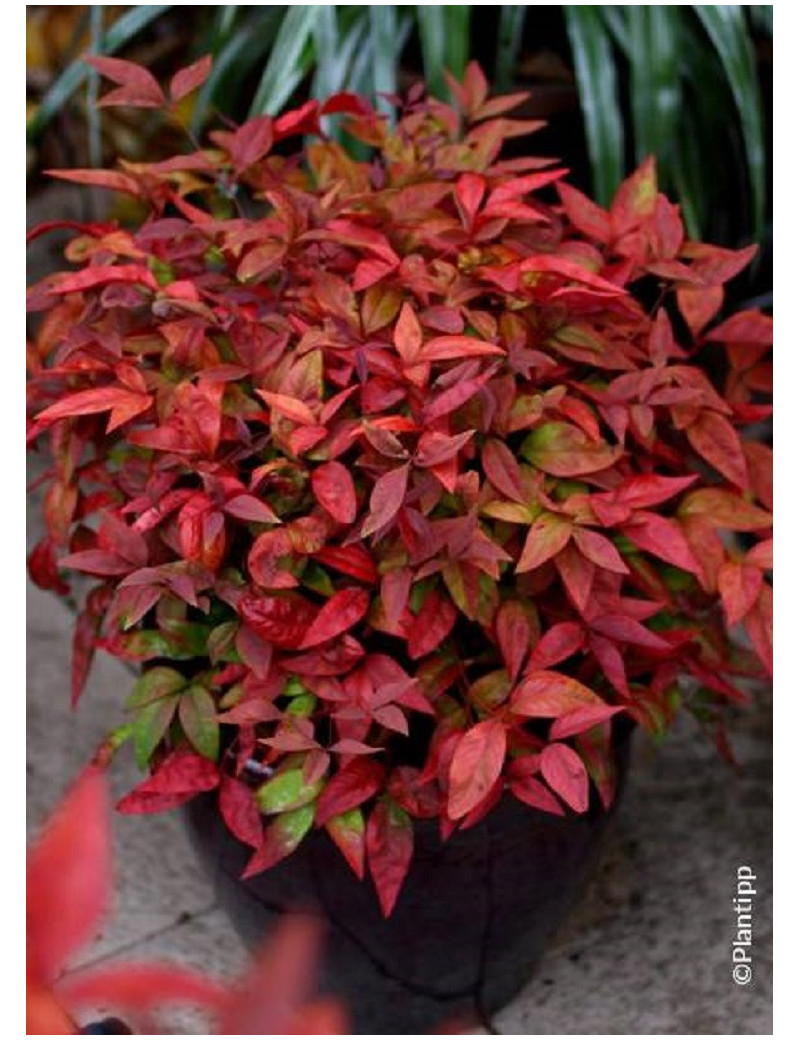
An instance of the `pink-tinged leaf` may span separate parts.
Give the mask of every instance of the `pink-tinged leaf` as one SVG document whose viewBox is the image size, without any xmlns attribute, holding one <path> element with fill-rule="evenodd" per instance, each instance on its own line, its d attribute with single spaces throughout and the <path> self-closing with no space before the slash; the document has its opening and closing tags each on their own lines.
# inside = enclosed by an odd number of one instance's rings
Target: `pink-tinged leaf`
<svg viewBox="0 0 800 1040">
<path fill-rule="evenodd" d="M 414 661 L 438 649 L 449 635 L 455 624 L 458 612 L 449 597 L 445 598 L 432 591 L 426 596 L 419 613 L 414 619 L 408 634 L 408 654 Z"/>
<path fill-rule="evenodd" d="M 332 461 L 322 464 L 313 470 L 311 478 L 312 489 L 320 505 L 339 523 L 350 524 L 355 520 L 357 509 L 357 501 L 355 487 L 349 470 L 340 462 Z"/>
<path fill-rule="evenodd" d="M 133 963 L 116 966 L 101 967 L 67 976 L 58 983 L 57 991 L 62 1000 L 71 1007 L 110 1008 L 127 1016 L 136 1017 L 166 1004 L 189 1004 L 201 1007 L 215 1013 L 223 1006 L 226 998 L 225 989 L 201 972 L 165 963 Z"/>
<path fill-rule="evenodd" d="M 579 755 L 569 746 L 559 743 L 551 743 L 544 748 L 541 758 L 541 772 L 548 785 L 577 813 L 587 812 L 589 805 L 589 780 L 585 765 Z"/>
<path fill-rule="evenodd" d="M 263 872 L 294 852 L 311 828 L 314 821 L 315 807 L 313 803 L 280 814 L 266 826 L 262 844 L 250 859 L 241 877 L 246 879 Z"/>
<path fill-rule="evenodd" d="M 567 520 L 553 514 L 544 514 L 531 525 L 516 568 L 516 573 L 523 573 L 533 570 L 559 554 L 570 541 L 573 531 L 572 524 Z"/>
<path fill-rule="evenodd" d="M 556 187 L 566 214 L 575 228 L 591 239 L 605 245 L 609 244 L 612 236 L 611 221 L 609 214 L 576 189 L 562 181 Z"/>
<path fill-rule="evenodd" d="M 512 693 L 510 703 L 510 710 L 516 714 L 532 718 L 555 718 L 575 709 L 588 706 L 593 707 L 602 706 L 603 702 L 593 691 L 576 680 L 557 672 L 546 670 L 528 671 Z"/>
<path fill-rule="evenodd" d="M 559 816 L 564 816 L 564 810 L 561 804 L 546 786 L 534 777 L 512 779 L 510 786 L 511 793 L 521 801 L 536 809 Z"/>
<path fill-rule="evenodd" d="M 597 532 L 581 527 L 576 527 L 573 532 L 573 538 L 576 546 L 586 559 L 604 569 L 616 573 L 625 574 L 629 573 L 629 569 L 616 548 L 610 540 Z"/>
<path fill-rule="evenodd" d="M 495 632 L 506 669 L 512 681 L 516 681 L 531 647 L 532 634 L 529 613 L 520 601 L 510 600 L 501 604 L 495 618 Z"/>
<path fill-rule="evenodd" d="M 630 176 L 624 180 L 618 189 L 611 206 L 611 218 L 615 235 L 619 236 L 639 225 L 654 213 L 658 192 L 654 157 L 650 156 L 644 160 Z"/>
<path fill-rule="evenodd" d="M 394 908 L 401 888 L 410 867 L 413 854 L 414 842 L 413 824 L 407 813 L 392 801 L 386 799 L 378 802 L 371 812 L 366 828 L 366 845 L 369 867 L 379 899 L 383 915 L 388 918 Z"/>
<path fill-rule="evenodd" d="M 709 410 L 703 410 L 697 420 L 687 428 L 686 433 L 690 443 L 696 452 L 720 473 L 738 487 L 744 490 L 749 487 L 749 481 L 747 465 L 739 436 L 728 420 L 716 412 Z"/>
<path fill-rule="evenodd" d="M 462 335 L 446 336 L 435 337 L 424 344 L 419 355 L 419 360 L 428 363 L 455 360 L 462 360 L 469 357 L 488 356 L 503 356 L 505 352 L 502 347 L 473 337 Z"/>
<path fill-rule="evenodd" d="M 474 173 L 469 172 L 461 175 L 456 184 L 454 191 L 455 198 L 465 227 L 471 228 L 486 190 L 486 184 L 484 178 Z"/>
<path fill-rule="evenodd" d="M 358 588 L 348 588 L 335 593 L 325 604 L 310 626 L 298 648 L 305 649 L 317 646 L 346 632 L 361 620 L 369 610 L 370 596 L 366 590 Z"/>
<path fill-rule="evenodd" d="M 150 395 L 138 393 L 115 386 L 111 386 L 80 391 L 65 397 L 40 413 L 36 418 L 40 421 L 50 422 L 64 418 L 101 413 L 107 411 L 111 412 L 106 432 L 112 431 L 148 409 L 152 400 Z"/>
<path fill-rule="evenodd" d="M 366 844 L 366 834 L 363 814 L 360 809 L 356 808 L 332 818 L 325 825 L 326 830 L 343 855 L 349 865 L 359 879 L 363 879 L 364 875 Z"/>
<path fill-rule="evenodd" d="M 757 603 L 748 611 L 743 620 L 743 625 L 756 653 L 770 676 L 772 675 L 773 635 L 773 591 L 770 585 L 763 582 Z"/>
<path fill-rule="evenodd" d="M 260 813 L 256 804 L 253 790 L 246 783 L 224 774 L 221 780 L 219 795 L 219 805 L 220 813 L 228 829 L 241 841 L 255 849 L 259 848 L 263 841 L 263 826 Z"/>
<path fill-rule="evenodd" d="M 288 649 L 298 649 L 317 615 L 316 606 L 300 594 L 290 593 L 273 596 L 262 596 L 247 592 L 240 600 L 237 608 L 240 616 L 263 640 L 276 646 Z"/>
<path fill-rule="evenodd" d="M 585 639 L 582 627 L 575 622 L 561 622 L 552 626 L 540 639 L 531 653 L 529 668 L 538 670 L 545 669 L 557 664 L 583 649 Z"/>
<path fill-rule="evenodd" d="M 52 982 L 64 969 L 70 957 L 94 937 L 110 902 L 112 883 L 111 845 L 108 818 L 108 799 L 105 777 L 97 767 L 90 767 L 83 772 L 45 825 L 43 831 L 27 853 L 27 951 L 29 970 L 34 977 L 44 983 Z"/>
<path fill-rule="evenodd" d="M 586 610 L 594 581 L 595 566 L 583 556 L 571 545 L 567 545 L 555 558 L 555 564 L 566 589 L 577 608 L 582 612 Z"/>
<path fill-rule="evenodd" d="M 52 294 L 63 294 L 83 291 L 100 286 L 123 283 L 128 284 L 141 285 L 153 291 L 158 290 L 158 283 L 148 268 L 137 264 L 119 266 L 107 265 L 88 267 L 81 271 L 59 275 L 49 290 Z"/>
<path fill-rule="evenodd" d="M 385 769 L 380 763 L 366 756 L 360 756 L 341 768 L 326 785 L 319 797 L 317 804 L 316 826 L 324 826 L 334 817 L 359 807 L 381 789 L 385 778 Z"/>
<path fill-rule="evenodd" d="M 171 753 L 148 779 L 138 785 L 117 804 L 117 812 L 133 814 L 165 811 L 181 805 L 199 793 L 217 788 L 220 778 L 218 768 L 214 763 L 192 752 L 180 750 Z"/>
<path fill-rule="evenodd" d="M 610 722 L 575 735 L 575 744 L 585 764 L 587 771 L 597 790 L 604 808 L 608 810 L 612 805 L 617 791 L 617 763 L 611 740 L 612 728 Z"/>
<path fill-rule="evenodd" d="M 634 618 L 619 614 L 602 614 L 592 619 L 591 626 L 593 630 L 618 643 L 627 643 L 655 650 L 670 650 L 671 644 L 652 632 Z"/>
<path fill-rule="evenodd" d="M 411 466 L 407 463 L 382 475 L 375 483 L 370 498 L 370 511 L 361 529 L 361 537 L 364 538 L 386 526 L 394 519 L 402 505 L 405 497 Z"/>
<path fill-rule="evenodd" d="M 621 526 L 621 532 L 638 548 L 650 553 L 660 559 L 692 574 L 700 575 L 700 568 L 692 553 L 679 524 L 674 520 L 652 513 L 642 512 L 636 514 L 635 521 Z"/>
<path fill-rule="evenodd" d="M 135 107 L 162 107 L 166 102 L 165 96 L 154 77 L 146 68 L 128 61 L 111 57 L 92 55 L 84 60 L 107 78 L 120 86 L 105 95 L 98 101 L 99 106 L 124 105 Z"/>
<path fill-rule="evenodd" d="M 271 150 L 274 134 L 273 121 L 268 115 L 260 115 L 246 122 L 233 133 L 228 141 L 227 146 L 234 164 L 234 169 L 237 175 L 264 157 Z"/>
<path fill-rule="evenodd" d="M 502 494 L 516 503 L 525 504 L 526 498 L 522 483 L 521 472 L 517 460 L 506 444 L 496 438 L 489 438 L 484 444 L 481 455 L 481 459 L 485 474 L 494 487 Z"/>
<path fill-rule="evenodd" d="M 252 495 L 246 493 L 237 495 L 227 500 L 224 507 L 224 513 L 246 522 L 263 524 L 268 523 L 280 523 L 279 518 L 266 503 Z"/>
<path fill-rule="evenodd" d="M 308 405 L 299 399 L 282 394 L 257 389 L 258 394 L 273 410 L 297 423 L 304 425 L 316 425 L 317 420 Z"/>
<path fill-rule="evenodd" d="M 425 431 L 420 438 L 414 460 L 417 465 L 424 468 L 432 468 L 437 467 L 455 458 L 459 452 L 474 436 L 475 430 L 469 430 L 453 435 L 449 435 L 436 431 Z"/>
<path fill-rule="evenodd" d="M 756 567 L 744 562 L 730 560 L 723 563 L 718 572 L 717 578 L 718 588 L 729 628 L 737 625 L 758 601 L 763 581 L 761 571 Z"/>
<path fill-rule="evenodd" d="M 313 558 L 326 567 L 347 575 L 370 586 L 377 581 L 378 575 L 375 564 L 369 551 L 364 545 L 358 544 L 343 546 L 329 545 L 312 554 Z"/>
<path fill-rule="evenodd" d="M 412 365 L 418 361 L 423 339 L 422 330 L 417 317 L 411 305 L 407 302 L 402 305 L 394 330 L 394 343 L 398 353 L 405 365 Z"/>
<path fill-rule="evenodd" d="M 137 197 L 142 196 L 142 189 L 135 178 L 127 174 L 117 171 L 86 169 L 77 169 L 63 170 L 54 169 L 42 171 L 48 176 L 58 179 L 80 184 L 103 188 Z"/>
<path fill-rule="evenodd" d="M 170 94 L 173 104 L 179 101 L 205 82 L 212 70 L 212 55 L 205 55 L 189 66 L 179 70 L 172 78 L 170 82 Z"/>
<path fill-rule="evenodd" d="M 717 314 L 721 308 L 724 301 L 724 290 L 721 285 L 708 287 L 681 286 L 677 289 L 676 296 L 679 309 L 692 334 L 697 337 Z"/>
<path fill-rule="evenodd" d="M 679 507 L 679 516 L 704 517 L 716 527 L 745 532 L 762 530 L 772 527 L 772 518 L 771 514 L 748 501 L 741 495 L 719 488 L 703 488 L 688 494 Z"/>
<path fill-rule="evenodd" d="M 626 709 L 624 707 L 605 704 L 599 704 L 595 706 L 588 705 L 576 708 L 561 716 L 553 722 L 550 728 L 549 737 L 551 741 L 560 740 L 582 733 L 595 726 L 603 723 L 615 715 Z"/>
<path fill-rule="evenodd" d="M 380 590 L 380 601 L 383 607 L 387 623 L 392 628 L 396 627 L 407 608 L 413 573 L 409 567 L 400 567 L 388 571 L 382 576 Z"/>
<path fill-rule="evenodd" d="M 549 422 L 541 425 L 531 432 L 525 440 L 520 450 L 522 455 L 537 468 L 553 476 L 578 476 L 598 472 L 609 467 L 619 458 L 621 450 L 602 441 L 595 443 L 578 427 L 563 422 Z"/>
<path fill-rule="evenodd" d="M 615 501 L 622 505 L 635 509 L 639 509 L 661 504 L 667 501 L 696 482 L 698 478 L 694 475 L 683 477 L 668 477 L 655 474 L 640 474 L 628 478 L 623 485 L 613 493 Z"/>
<path fill-rule="evenodd" d="M 495 719 L 487 719 L 467 730 L 459 741 L 450 765 L 449 775 L 447 813 L 455 821 L 470 812 L 489 795 L 502 771 L 507 745 L 506 728 L 502 721 Z"/>
<path fill-rule="evenodd" d="M 746 554 L 744 559 L 744 563 L 758 568 L 764 571 L 768 571 L 773 569 L 773 539 L 769 538 L 753 546 Z"/>
</svg>

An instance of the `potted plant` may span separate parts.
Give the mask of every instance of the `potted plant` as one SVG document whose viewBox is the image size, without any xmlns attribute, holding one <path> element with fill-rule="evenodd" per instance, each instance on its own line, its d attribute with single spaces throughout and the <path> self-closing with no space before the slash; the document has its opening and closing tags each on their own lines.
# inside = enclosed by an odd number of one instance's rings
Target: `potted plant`
<svg viewBox="0 0 800 1040">
<path fill-rule="evenodd" d="M 209 145 L 153 163 L 54 174 L 130 195 L 142 214 L 130 230 L 111 223 L 78 226 L 65 255 L 78 268 L 48 277 L 30 290 L 29 305 L 44 316 L 30 350 L 31 440 L 47 457 L 46 536 L 30 557 L 37 583 L 65 594 L 67 571 L 94 578 L 76 625 L 72 699 L 78 699 L 96 647 L 141 668 L 106 754 L 129 742 L 146 778 L 118 805 L 122 812 L 152 812 L 184 805 L 245 931 L 292 907 L 325 914 L 333 924 L 327 970 L 356 1011 L 360 1031 L 428 1031 L 449 1006 L 499 1007 L 519 988 L 583 875 L 617 788 L 631 724 L 660 736 L 681 706 L 694 713 L 726 749 L 719 705 L 745 699 L 735 680 L 769 669 L 771 632 L 770 451 L 742 434 L 768 414 L 770 319 L 752 310 L 721 318 L 724 286 L 755 254 L 687 241 L 678 209 L 659 193 L 652 160 L 621 184 L 608 213 L 570 186 L 552 159 L 501 156 L 504 140 L 530 135 L 540 125 L 508 116 L 523 97 L 489 98 L 485 78 L 473 63 L 449 106 L 413 90 L 390 117 L 351 93 L 211 133 Z M 175 108 L 209 71 L 205 60 L 174 76 L 167 95 L 144 68 L 99 57 L 92 64 L 119 85 L 104 102 Z M 330 134 L 334 122 L 366 158 L 354 159 Z"/>
</svg>

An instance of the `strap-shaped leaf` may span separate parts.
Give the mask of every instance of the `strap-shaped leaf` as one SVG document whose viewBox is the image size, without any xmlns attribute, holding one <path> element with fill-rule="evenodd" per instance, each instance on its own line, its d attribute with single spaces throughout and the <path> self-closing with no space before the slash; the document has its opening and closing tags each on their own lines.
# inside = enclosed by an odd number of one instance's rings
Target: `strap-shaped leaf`
<svg viewBox="0 0 800 1040">
<path fill-rule="evenodd" d="M 756 238 L 763 236 L 766 202 L 765 169 L 766 163 L 763 120 L 754 49 L 741 5 L 693 5 L 696 13 L 711 41 L 723 66 L 738 110 L 750 177 Z"/>
<path fill-rule="evenodd" d="M 321 5 L 290 6 L 286 12 L 274 42 L 250 109 L 250 115 L 268 114 L 274 115 L 280 112 L 306 73 L 309 59 L 304 58 L 304 53 L 311 38 L 314 24 L 321 10 Z"/>
<path fill-rule="evenodd" d="M 421 44 L 427 89 L 436 97 L 444 98 L 447 94 L 444 76 L 445 69 L 460 80 L 464 71 L 468 56 L 471 9 L 470 5 L 417 5 L 418 30 Z"/>
<path fill-rule="evenodd" d="M 512 85 L 514 72 L 521 43 L 526 13 L 528 9 L 528 5 L 504 5 L 500 7 L 497 48 L 495 63 L 495 86 L 498 92 L 507 91 Z"/>
<path fill-rule="evenodd" d="M 624 143 L 622 120 L 619 106 L 616 67 L 610 39 L 598 7 L 586 5 L 565 5 L 564 11 L 568 33 L 572 48 L 581 107 L 584 117 L 588 149 L 593 172 L 594 195 L 601 204 L 608 205 L 624 173 L 623 153 Z"/>
</svg>

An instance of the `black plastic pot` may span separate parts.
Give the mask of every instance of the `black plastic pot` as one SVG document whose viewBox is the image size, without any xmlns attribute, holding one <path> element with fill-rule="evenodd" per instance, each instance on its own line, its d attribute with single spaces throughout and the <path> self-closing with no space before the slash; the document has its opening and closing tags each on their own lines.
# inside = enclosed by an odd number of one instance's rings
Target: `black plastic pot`
<svg viewBox="0 0 800 1040">
<path fill-rule="evenodd" d="M 218 895 L 242 938 L 254 947 L 262 942 L 276 916 L 288 912 L 321 913 L 329 924 L 320 990 L 342 996 L 350 1012 L 354 1033 L 428 1033 L 457 1017 L 480 1022 L 507 1003 L 531 976 L 534 965 L 592 869 L 609 815 L 596 805 L 585 815 L 560 818 L 531 809 L 508 796 L 478 825 L 441 843 L 436 821 L 415 821 L 415 857 L 393 915 L 383 919 L 370 881 L 359 882 L 325 833 L 313 832 L 293 855 L 261 875 L 242 882 L 239 875 L 252 852 L 229 833 L 218 815 L 213 794 L 195 798 L 185 809 L 190 832 L 205 864 L 213 873 Z M 622 773 L 627 761 L 627 740 L 623 740 L 618 758 Z"/>
</svg>

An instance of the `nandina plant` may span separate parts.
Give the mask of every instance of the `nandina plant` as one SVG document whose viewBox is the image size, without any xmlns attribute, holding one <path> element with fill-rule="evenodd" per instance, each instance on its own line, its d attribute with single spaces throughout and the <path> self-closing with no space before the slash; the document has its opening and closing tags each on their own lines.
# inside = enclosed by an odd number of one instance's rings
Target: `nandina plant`
<svg viewBox="0 0 800 1040">
<path fill-rule="evenodd" d="M 508 117 L 523 95 L 489 99 L 485 78 L 473 63 L 449 107 L 413 89 L 391 119 L 352 93 L 211 133 L 209 144 L 146 166 L 120 162 L 117 171 L 53 171 L 57 177 L 123 192 L 140 208 L 136 226 L 78 225 L 65 253 L 74 269 L 47 277 L 30 291 L 30 307 L 45 314 L 29 349 L 31 441 L 46 457 L 45 534 L 29 567 L 38 584 L 67 594 L 72 571 L 93 578 L 75 629 L 72 697 L 77 702 L 96 647 L 141 667 L 109 749 L 128 741 L 147 776 L 118 806 L 130 814 L 168 809 L 213 790 L 230 831 L 254 850 L 246 874 L 265 870 L 294 851 L 313 827 L 325 829 L 360 878 L 369 869 L 385 914 L 391 913 L 413 855 L 414 819 L 438 819 L 443 839 L 478 822 L 505 796 L 559 816 L 611 804 L 615 792 L 614 716 L 626 717 L 658 736 L 683 704 L 726 745 L 718 705 L 745 700 L 736 677 L 762 674 L 771 662 L 771 452 L 746 429 L 769 414 L 771 319 L 753 310 L 723 314 L 723 288 L 755 255 L 687 241 L 678 209 L 661 194 L 649 159 L 620 187 L 608 213 L 570 186 L 553 159 L 502 156 L 504 141 L 529 136 L 540 124 Z M 207 61 L 175 75 L 167 95 L 146 70 L 99 57 L 93 65 L 119 85 L 105 102 L 173 108 L 207 73 Z M 356 160 L 328 134 L 335 121 L 369 158 Z"/>
</svg>

